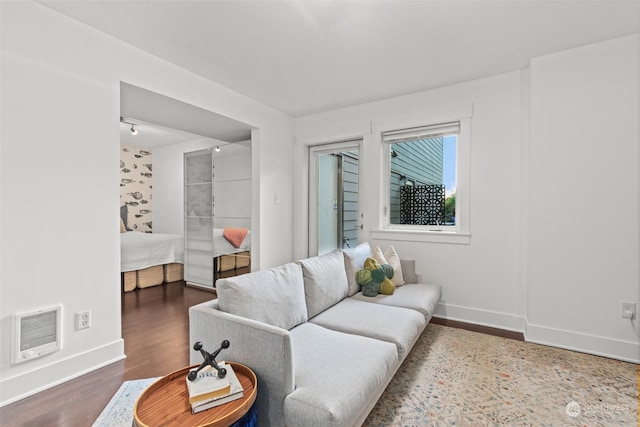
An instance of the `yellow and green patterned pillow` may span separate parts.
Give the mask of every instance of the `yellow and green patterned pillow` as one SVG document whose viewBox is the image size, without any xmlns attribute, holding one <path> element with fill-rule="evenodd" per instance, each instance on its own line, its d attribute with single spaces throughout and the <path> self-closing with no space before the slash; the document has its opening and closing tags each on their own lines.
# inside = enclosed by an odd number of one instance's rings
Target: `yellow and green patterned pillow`
<svg viewBox="0 0 640 427">
<path fill-rule="evenodd" d="M 390 280 L 393 276 L 394 272 L 393 268 L 387 264 L 379 264 L 374 258 L 367 258 L 364 264 L 364 268 L 360 270 L 356 273 L 356 280 L 358 284 L 362 286 L 362 292 L 364 296 L 370 297 L 374 297 L 381 293 L 386 295 L 390 295 L 394 293 L 395 289 L 394 283 Z"/>
</svg>

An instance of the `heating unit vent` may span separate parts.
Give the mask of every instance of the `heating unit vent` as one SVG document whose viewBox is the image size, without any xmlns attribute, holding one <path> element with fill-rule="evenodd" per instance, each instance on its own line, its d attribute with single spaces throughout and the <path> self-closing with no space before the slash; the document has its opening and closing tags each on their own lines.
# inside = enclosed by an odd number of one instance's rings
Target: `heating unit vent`
<svg viewBox="0 0 640 427">
<path fill-rule="evenodd" d="M 40 357 L 47 354 L 57 351 L 61 348 L 61 315 L 62 307 L 59 305 L 54 307 L 13 315 L 12 342 L 12 363 L 15 364 Z"/>
</svg>

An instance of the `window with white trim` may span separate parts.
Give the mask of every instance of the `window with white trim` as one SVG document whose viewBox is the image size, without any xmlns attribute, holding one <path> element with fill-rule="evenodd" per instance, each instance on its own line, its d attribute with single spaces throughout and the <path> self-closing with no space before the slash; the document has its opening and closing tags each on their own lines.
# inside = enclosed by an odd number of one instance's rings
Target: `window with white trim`
<svg viewBox="0 0 640 427">
<path fill-rule="evenodd" d="M 383 211 L 385 229 L 391 230 L 428 231 L 459 233 L 468 233 L 469 216 L 468 204 L 469 118 L 417 127 L 385 131 L 381 135 L 383 150 L 382 160 L 386 163 L 386 199 Z"/>
</svg>

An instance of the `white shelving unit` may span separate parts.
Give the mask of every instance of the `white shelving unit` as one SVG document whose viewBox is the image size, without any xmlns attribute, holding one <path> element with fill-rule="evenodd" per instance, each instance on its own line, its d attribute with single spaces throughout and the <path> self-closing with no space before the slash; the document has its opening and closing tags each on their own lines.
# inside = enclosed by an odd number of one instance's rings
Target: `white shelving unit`
<svg viewBox="0 0 640 427">
<path fill-rule="evenodd" d="M 213 194 L 213 158 L 211 149 L 207 149 L 184 154 L 184 214 L 185 220 L 184 224 L 185 248 L 184 278 L 187 283 L 209 287 L 214 287 L 214 272 L 213 257 L 214 253 L 213 230 L 214 215 L 213 207 L 214 203 Z"/>
</svg>

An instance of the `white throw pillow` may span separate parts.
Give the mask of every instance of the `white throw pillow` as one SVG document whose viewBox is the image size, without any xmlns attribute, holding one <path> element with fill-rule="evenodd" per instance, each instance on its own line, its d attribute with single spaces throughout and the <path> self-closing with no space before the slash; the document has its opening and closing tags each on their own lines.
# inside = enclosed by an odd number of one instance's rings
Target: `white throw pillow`
<svg viewBox="0 0 640 427">
<path fill-rule="evenodd" d="M 348 292 L 348 296 L 352 296 L 360 291 L 360 285 L 357 284 L 356 277 L 357 271 L 363 268 L 366 258 L 371 257 L 371 248 L 367 241 L 360 244 L 355 248 L 349 248 L 343 250 L 345 268 L 349 287 Z"/>
<path fill-rule="evenodd" d="M 372 257 L 380 264 L 389 264 L 386 259 L 382 252 L 380 247 L 378 245 L 372 255 Z M 395 276 L 395 272 L 394 270 L 394 274 Z"/>
<path fill-rule="evenodd" d="M 385 252 L 384 257 L 389 265 L 394 269 L 394 275 L 392 281 L 396 287 L 405 284 L 404 280 L 399 256 L 395 250 L 393 246 L 389 246 Z"/>
</svg>

